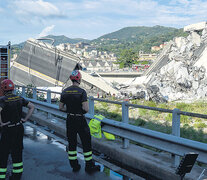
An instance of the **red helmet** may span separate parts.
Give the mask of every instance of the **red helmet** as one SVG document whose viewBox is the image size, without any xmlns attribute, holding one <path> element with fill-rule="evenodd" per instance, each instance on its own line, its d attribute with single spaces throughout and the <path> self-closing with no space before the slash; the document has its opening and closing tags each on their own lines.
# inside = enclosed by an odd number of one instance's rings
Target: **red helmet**
<svg viewBox="0 0 207 180">
<path fill-rule="evenodd" d="M 1 88 L 3 91 L 7 91 L 14 90 L 14 84 L 11 80 L 7 79 L 4 79 L 1 83 Z"/>
<path fill-rule="evenodd" d="M 73 70 L 70 76 L 71 81 L 75 80 L 76 81 L 80 81 L 81 79 L 81 74 L 78 70 L 74 70 L 74 72 Z"/>
</svg>

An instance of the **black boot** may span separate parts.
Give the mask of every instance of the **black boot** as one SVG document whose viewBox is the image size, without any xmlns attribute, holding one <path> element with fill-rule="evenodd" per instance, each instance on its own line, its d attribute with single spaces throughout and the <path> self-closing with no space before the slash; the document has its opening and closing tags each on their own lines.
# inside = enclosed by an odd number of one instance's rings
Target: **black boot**
<svg viewBox="0 0 207 180">
<path fill-rule="evenodd" d="M 81 166 L 80 164 L 77 164 L 72 167 L 73 168 L 73 172 L 78 172 L 80 170 Z"/>
<path fill-rule="evenodd" d="M 9 178 L 9 180 L 21 180 L 21 178 L 22 174 L 12 174 Z"/>
<path fill-rule="evenodd" d="M 93 161 L 89 161 L 91 162 L 87 162 L 85 167 L 85 171 L 90 174 L 95 172 L 100 171 L 100 165 L 95 165 L 95 162 Z"/>
<path fill-rule="evenodd" d="M 78 172 L 80 170 L 81 166 L 78 162 L 77 158 L 76 160 L 70 160 L 70 164 L 73 169 L 73 172 Z"/>
</svg>

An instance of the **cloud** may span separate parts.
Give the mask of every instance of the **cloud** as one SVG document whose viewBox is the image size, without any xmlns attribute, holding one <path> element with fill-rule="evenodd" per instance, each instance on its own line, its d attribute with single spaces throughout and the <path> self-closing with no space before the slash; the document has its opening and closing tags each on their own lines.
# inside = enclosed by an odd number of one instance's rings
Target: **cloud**
<svg viewBox="0 0 207 180">
<path fill-rule="evenodd" d="M 50 25 L 52 26 L 48 26 L 41 31 L 41 33 L 36 37 L 39 38 L 49 35 L 50 32 L 54 29 L 55 25 Z"/>
<path fill-rule="evenodd" d="M 14 9 L 15 13 L 19 16 L 28 17 L 39 17 L 46 18 L 53 17 L 51 18 L 58 17 L 64 17 L 64 16 L 61 12 L 54 4 L 41 0 L 17 0 L 11 2 L 10 7 L 15 7 Z"/>
<path fill-rule="evenodd" d="M 83 0 L 81 1 L 67 2 L 61 3 L 63 6 L 63 11 L 68 13 L 68 17 L 75 18 L 81 18 L 86 19 L 92 17 L 95 19 L 99 17 L 110 17 L 115 21 L 119 18 L 119 22 L 123 19 L 146 19 L 151 18 L 152 23 L 156 19 L 164 19 L 164 17 L 172 17 L 173 19 L 177 18 L 178 20 L 177 24 L 182 25 L 181 21 L 182 21 L 184 16 L 190 15 L 194 15 L 196 19 L 201 16 L 206 17 L 206 13 L 207 3 L 206 1 L 198 0 L 171 0 L 170 3 L 163 3 L 163 1 L 153 0 L 144 0 L 146 1 L 140 0 L 101 0 L 97 1 L 93 0 Z M 187 17 L 190 19 L 194 17 Z"/>
<path fill-rule="evenodd" d="M 55 24 L 55 30 L 53 33 L 57 34 L 62 34 L 75 37 L 92 38 L 100 36 L 106 33 L 112 32 L 128 26 L 151 26 L 158 25 L 175 27 L 180 28 L 190 24 L 202 21 L 206 21 L 207 17 L 206 8 L 207 10 L 207 1 L 205 0 L 144 0 L 76 0 L 5 0 L 10 6 L 0 6 L 0 7 L 4 9 L 4 13 L 0 13 L 3 18 L 3 15 L 14 29 L 18 26 L 22 34 L 22 29 L 26 32 L 32 33 L 33 37 L 46 27 L 51 27 L 51 32 L 54 27 L 48 25 Z M 2 5 L 0 0 L 0 5 Z"/>
<path fill-rule="evenodd" d="M 189 0 L 171 0 L 169 4 L 172 5 L 180 4 L 184 5 L 188 5 L 190 3 Z"/>
</svg>

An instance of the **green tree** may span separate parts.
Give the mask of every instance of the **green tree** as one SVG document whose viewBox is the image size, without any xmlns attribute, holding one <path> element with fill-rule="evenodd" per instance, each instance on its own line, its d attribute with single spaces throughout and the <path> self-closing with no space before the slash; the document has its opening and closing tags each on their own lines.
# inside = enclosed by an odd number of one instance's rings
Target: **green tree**
<svg viewBox="0 0 207 180">
<path fill-rule="evenodd" d="M 135 63 L 135 62 L 138 58 L 138 54 L 131 49 L 123 49 L 122 51 L 121 49 L 120 56 L 117 60 L 117 61 L 120 65 L 120 68 L 127 67 L 131 67 L 132 64 Z"/>
</svg>

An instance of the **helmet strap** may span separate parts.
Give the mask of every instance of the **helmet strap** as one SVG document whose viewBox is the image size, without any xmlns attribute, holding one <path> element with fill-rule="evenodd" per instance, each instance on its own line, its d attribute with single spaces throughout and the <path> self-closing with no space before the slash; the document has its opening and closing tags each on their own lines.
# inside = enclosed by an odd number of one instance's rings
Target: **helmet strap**
<svg viewBox="0 0 207 180">
<path fill-rule="evenodd" d="M 75 82 L 79 84 L 80 84 L 80 81 L 76 80 L 71 81 L 74 83 Z"/>
<path fill-rule="evenodd" d="M 10 91 L 4 91 L 4 95 L 6 95 L 4 96 L 12 94 L 12 90 L 8 90 Z"/>
</svg>

